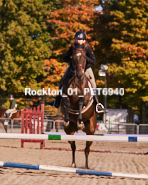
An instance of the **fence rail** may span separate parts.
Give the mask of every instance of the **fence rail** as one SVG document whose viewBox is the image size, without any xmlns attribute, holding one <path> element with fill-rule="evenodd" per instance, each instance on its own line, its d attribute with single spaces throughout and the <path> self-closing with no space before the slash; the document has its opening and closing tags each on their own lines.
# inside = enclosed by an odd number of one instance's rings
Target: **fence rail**
<svg viewBox="0 0 148 185">
<path fill-rule="evenodd" d="M 108 132 L 110 133 L 114 133 L 121 134 L 119 133 L 123 132 L 127 134 L 148 134 L 148 124 L 140 124 L 138 125 L 134 123 L 116 123 L 112 122 L 114 123 L 108 124 L 105 126 L 108 128 Z"/>
<path fill-rule="evenodd" d="M 109 134 L 114 133 L 118 134 L 122 133 L 129 134 L 148 134 L 148 124 L 140 124 L 138 125 L 134 123 L 126 123 L 122 122 L 122 123 L 113 122 L 111 123 L 107 123 L 106 126 L 108 130 L 108 132 Z M 48 128 L 46 127 L 50 127 L 51 130 L 52 128 L 54 133 L 55 132 L 56 124 L 56 123 L 60 122 L 58 123 L 64 123 L 64 121 L 62 120 L 55 120 L 44 118 L 44 130 L 49 131 L 47 130 Z M 18 128 L 21 128 L 21 118 L 15 118 L 13 119 L 12 119 L 10 124 L 11 132 L 12 133 L 14 133 L 14 124 L 15 120 L 20 120 L 20 127 Z M 5 118 L 1 118 L 0 116 L 0 122 L 2 122 L 6 120 Z M 11 120 L 9 119 L 7 118 L 7 120 Z M 37 121 L 37 119 L 34 120 Z M 17 125 L 19 125 L 18 123 Z M 29 118 L 28 119 L 29 121 Z"/>
<path fill-rule="evenodd" d="M 46 130 L 48 125 L 48 128 L 50 123 L 50 128 L 54 130 L 52 131 L 55 132 L 56 124 L 58 122 L 63 123 L 65 122 L 61 120 L 57 120 L 47 119 L 45 117 L 44 121 L 44 125 L 42 126 L 44 126 L 44 130 Z M 20 124 L 17 123 L 17 126 L 21 129 L 21 118 L 15 118 L 11 119 L 10 125 L 9 123 L 11 129 L 11 133 L 15 132 L 14 131 L 14 127 L 15 123 L 14 125 L 15 120 L 20 120 Z M 0 118 L 0 121 L 1 123 L 5 121 L 5 120 L 9 120 L 10 122 L 10 118 Z M 35 122 L 37 122 L 37 119 L 35 119 Z M 23 119 L 26 120 L 26 118 Z M 41 124 L 38 125 L 41 126 Z M 29 122 L 29 117 L 28 120 Z M 21 130 L 19 131 L 21 132 Z M 33 125 L 33 122 L 32 123 Z"/>
</svg>

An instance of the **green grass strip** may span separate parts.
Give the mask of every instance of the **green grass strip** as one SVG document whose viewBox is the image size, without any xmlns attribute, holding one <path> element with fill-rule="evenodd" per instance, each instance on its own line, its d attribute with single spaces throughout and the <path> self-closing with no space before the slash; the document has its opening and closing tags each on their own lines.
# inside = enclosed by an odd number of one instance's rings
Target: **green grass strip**
<svg viewBox="0 0 148 185">
<path fill-rule="evenodd" d="M 61 135 L 48 135 L 48 140 L 61 140 Z"/>
</svg>

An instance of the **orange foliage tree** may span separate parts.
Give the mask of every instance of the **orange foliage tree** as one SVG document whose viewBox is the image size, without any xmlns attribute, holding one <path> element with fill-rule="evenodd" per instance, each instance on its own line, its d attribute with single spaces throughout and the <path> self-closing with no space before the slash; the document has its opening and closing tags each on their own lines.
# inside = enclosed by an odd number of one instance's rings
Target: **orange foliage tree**
<svg viewBox="0 0 148 185">
<path fill-rule="evenodd" d="M 63 58 L 70 45 L 73 40 L 74 35 L 76 31 L 82 30 L 86 32 L 87 36 L 87 39 L 91 47 L 95 50 L 95 46 L 99 43 L 95 40 L 93 27 L 95 19 L 95 18 L 99 12 L 95 11 L 95 7 L 99 4 L 97 0 L 92 0 L 91 2 L 88 0 L 78 0 L 80 1 L 74 0 L 61 0 L 60 2 L 61 8 L 52 12 L 48 13 L 47 11 L 47 21 L 46 19 L 47 24 L 50 29 L 50 31 L 52 38 L 52 55 L 49 59 L 45 61 L 46 70 L 48 71 L 49 75 L 46 80 L 42 83 L 46 86 L 50 85 L 51 88 L 58 88 L 58 83 L 66 70 L 67 64 L 63 63 Z"/>
</svg>

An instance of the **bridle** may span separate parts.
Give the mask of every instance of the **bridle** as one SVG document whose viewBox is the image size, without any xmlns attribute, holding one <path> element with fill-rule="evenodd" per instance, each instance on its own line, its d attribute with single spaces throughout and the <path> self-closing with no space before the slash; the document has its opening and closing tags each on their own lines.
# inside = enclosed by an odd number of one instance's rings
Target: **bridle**
<svg viewBox="0 0 148 185">
<path fill-rule="evenodd" d="M 82 67 L 84 70 L 84 66 L 81 64 L 76 64 L 78 65 L 74 66 L 74 70 L 75 69 L 78 67 Z"/>
</svg>

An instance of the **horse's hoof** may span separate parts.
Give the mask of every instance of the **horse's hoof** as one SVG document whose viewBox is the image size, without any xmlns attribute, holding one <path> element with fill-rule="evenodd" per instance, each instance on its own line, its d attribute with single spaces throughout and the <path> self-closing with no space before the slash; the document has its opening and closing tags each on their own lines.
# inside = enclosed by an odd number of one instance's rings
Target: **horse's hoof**
<svg viewBox="0 0 148 185">
<path fill-rule="evenodd" d="M 78 121 L 77 126 L 77 127 L 79 130 L 83 130 L 85 127 L 83 122 L 79 123 Z"/>
<path fill-rule="evenodd" d="M 65 122 L 67 121 L 64 121 L 64 127 L 68 127 L 69 125 L 69 121 Z"/>
<path fill-rule="evenodd" d="M 72 163 L 72 168 L 76 168 L 76 164 L 74 163 Z"/>
</svg>

